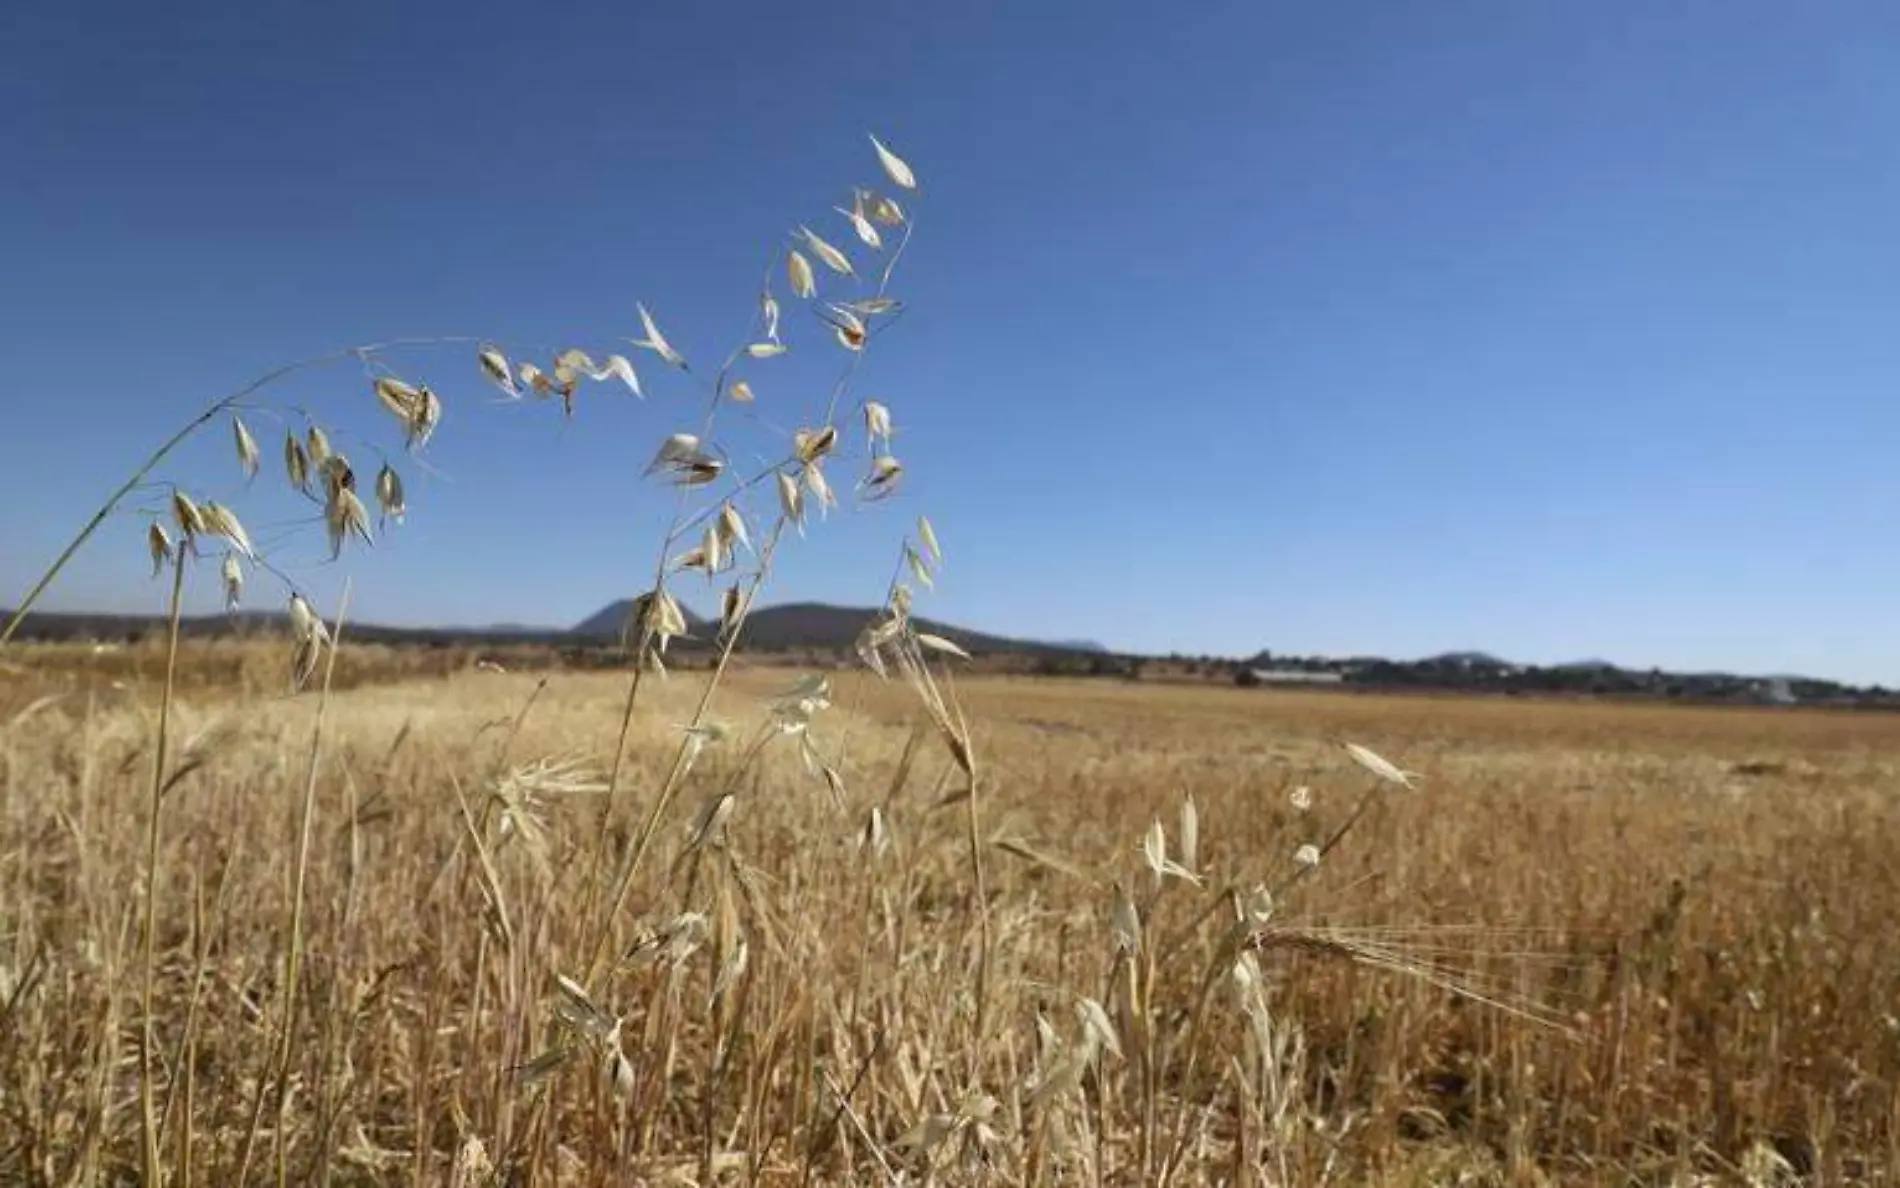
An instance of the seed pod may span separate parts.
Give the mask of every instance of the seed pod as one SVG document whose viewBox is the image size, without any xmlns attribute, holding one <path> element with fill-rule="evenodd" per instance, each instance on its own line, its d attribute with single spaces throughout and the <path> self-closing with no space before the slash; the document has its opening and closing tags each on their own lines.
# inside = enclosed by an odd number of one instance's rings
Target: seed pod
<svg viewBox="0 0 1900 1188">
<path fill-rule="evenodd" d="M 818 463 L 812 462 L 805 467 L 803 472 L 806 487 L 817 502 L 822 518 L 830 507 L 836 506 L 836 499 Z"/>
<path fill-rule="evenodd" d="M 333 559 L 340 555 L 344 540 L 350 535 L 355 534 L 366 544 L 374 544 L 366 509 L 351 486 L 333 485 L 326 512 L 326 519 Z"/>
<path fill-rule="evenodd" d="M 886 454 L 873 459 L 870 471 L 863 484 L 864 498 L 873 500 L 885 498 L 894 491 L 904 471 L 903 465 L 893 456 Z"/>
<path fill-rule="evenodd" d="M 399 474 L 385 462 L 379 472 L 376 484 L 376 495 L 382 517 L 386 520 L 392 519 L 401 524 L 406 513 L 406 505 L 403 486 Z"/>
<path fill-rule="evenodd" d="M 228 508 L 215 502 L 207 502 L 200 511 L 203 532 L 207 535 L 221 537 L 227 540 L 247 558 L 254 560 L 254 551 L 247 533 L 235 514 Z"/>
<path fill-rule="evenodd" d="M 802 534 L 804 519 L 803 493 L 794 477 L 786 472 L 780 471 L 776 475 L 781 511 L 784 517 L 795 525 Z"/>
<path fill-rule="evenodd" d="M 810 299 L 815 296 L 816 289 L 814 272 L 809 262 L 801 252 L 793 250 L 789 252 L 787 264 L 789 280 L 795 295 L 802 299 Z"/>
<path fill-rule="evenodd" d="M 743 517 L 732 503 L 728 502 L 721 507 L 718 519 L 719 530 L 727 544 L 737 543 L 740 547 L 751 550 L 751 543 Z"/>
<path fill-rule="evenodd" d="M 863 408 L 868 440 L 867 448 L 875 448 L 880 442 L 888 448 L 893 431 L 891 415 L 888 407 L 878 401 L 865 401 Z"/>
<path fill-rule="evenodd" d="M 236 553 L 227 553 L 221 566 L 221 575 L 226 597 L 227 612 L 235 612 L 238 608 L 244 580 L 243 572 Z"/>
<path fill-rule="evenodd" d="M 512 374 L 509 362 L 503 353 L 496 346 L 484 345 L 478 352 L 478 362 L 484 374 L 509 397 L 519 399 L 521 392 Z"/>
<path fill-rule="evenodd" d="M 287 435 L 285 445 L 285 461 L 287 474 L 290 482 L 298 490 L 308 493 L 310 477 L 310 462 L 303 445 L 295 435 Z"/>
<path fill-rule="evenodd" d="M 846 275 L 855 275 L 853 267 L 848 257 L 834 246 L 817 235 L 806 227 L 800 227 L 801 233 L 810 247 L 823 263 L 834 271 Z"/>
<path fill-rule="evenodd" d="M 915 189 L 917 185 L 915 174 L 908 164 L 883 144 L 876 136 L 872 134 L 870 138 L 878 156 L 880 163 L 893 183 L 904 189 Z"/>
<path fill-rule="evenodd" d="M 793 437 L 794 453 L 799 461 L 807 464 L 815 462 L 832 451 L 836 443 L 837 433 L 835 427 L 828 426 L 816 431 L 801 429 L 795 432 Z"/>
<path fill-rule="evenodd" d="M 234 444 L 241 467 L 248 479 L 254 479 L 258 472 L 260 463 L 260 453 L 256 442 L 241 418 L 234 416 L 232 422 Z"/>
<path fill-rule="evenodd" d="M 634 340 L 634 344 L 651 350 L 658 354 L 670 365 L 684 369 L 687 361 L 668 342 L 643 304 L 637 304 L 637 310 L 645 331 L 645 339 Z"/>
<path fill-rule="evenodd" d="M 195 536 L 204 534 L 206 529 L 202 513 L 197 504 L 183 491 L 175 490 L 172 499 L 174 521 L 178 528 L 184 541 L 188 542 Z"/>
<path fill-rule="evenodd" d="M 161 568 L 172 559 L 174 547 L 170 536 L 161 522 L 155 520 L 149 526 L 147 536 L 148 550 L 153 563 L 153 576 L 157 575 Z"/>
</svg>

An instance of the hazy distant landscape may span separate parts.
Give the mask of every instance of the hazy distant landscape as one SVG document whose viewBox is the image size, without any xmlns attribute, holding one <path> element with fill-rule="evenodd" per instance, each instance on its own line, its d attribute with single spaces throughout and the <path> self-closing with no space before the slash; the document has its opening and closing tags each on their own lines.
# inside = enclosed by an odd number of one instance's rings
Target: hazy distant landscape
<svg viewBox="0 0 1900 1188">
<path fill-rule="evenodd" d="M 1795 702 L 1866 708 L 1900 708 L 1900 694 L 1881 686 L 1859 687 L 1794 675 L 1708 672 L 1675 673 L 1654 669 L 1631 669 L 1597 659 L 1543 666 L 1519 664 L 1476 650 L 1419 658 L 1287 656 L 1264 651 L 1245 657 L 1124 655 L 1094 642 L 1038 641 L 1005 637 L 916 616 L 917 629 L 954 641 L 993 670 L 1036 675 L 1227 681 L 1244 686 L 1283 684 L 1316 687 L 1308 677 L 1335 677 L 1339 688 L 1605 697 L 1704 703 L 1786 704 Z M 621 599 L 565 629 L 506 626 L 424 628 L 353 624 L 349 634 L 366 642 L 474 650 L 533 646 L 550 650 L 571 664 L 592 669 L 615 665 L 633 602 Z M 785 662 L 848 662 L 858 635 L 877 610 L 802 602 L 760 606 L 751 613 L 739 652 L 752 658 Z M 50 641 L 131 642 L 150 637 L 165 626 L 157 616 L 96 615 L 72 612 L 36 612 L 24 619 L 22 638 Z M 249 612 L 189 618 L 181 629 L 191 638 L 245 636 L 283 628 L 283 615 Z M 709 650 L 718 624 L 696 614 L 685 607 L 692 634 L 677 643 L 683 657 Z"/>
</svg>

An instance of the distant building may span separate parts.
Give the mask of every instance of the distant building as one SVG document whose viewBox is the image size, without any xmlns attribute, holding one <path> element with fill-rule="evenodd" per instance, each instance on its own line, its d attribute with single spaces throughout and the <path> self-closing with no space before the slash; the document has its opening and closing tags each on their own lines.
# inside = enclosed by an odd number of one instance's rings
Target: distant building
<svg viewBox="0 0 1900 1188">
<path fill-rule="evenodd" d="M 1329 685 L 1343 683 L 1344 673 L 1327 671 L 1310 671 L 1291 669 L 1264 669 L 1255 667 L 1246 670 L 1247 679 L 1244 683 L 1252 685 Z"/>
<path fill-rule="evenodd" d="M 1765 703 L 1779 705 L 1790 705 L 1797 704 L 1799 699 L 1793 691 L 1790 680 L 1784 678 L 1774 678 L 1755 684 L 1754 693 Z"/>
</svg>

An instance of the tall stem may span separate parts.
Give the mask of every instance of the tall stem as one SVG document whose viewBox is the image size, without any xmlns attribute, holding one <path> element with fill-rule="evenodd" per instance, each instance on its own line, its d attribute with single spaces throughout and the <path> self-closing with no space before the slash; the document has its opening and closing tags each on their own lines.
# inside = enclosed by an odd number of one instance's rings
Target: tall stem
<svg viewBox="0 0 1900 1188">
<path fill-rule="evenodd" d="M 325 673 L 314 720 L 300 818 L 300 833 L 295 867 L 287 957 L 282 1000 L 282 1029 L 277 1064 L 276 1143 L 277 1181 L 280 1188 L 288 1184 L 288 1146 L 286 1117 L 290 1092 L 290 1070 L 302 950 L 306 888 L 324 725 L 350 592 L 346 583 L 332 632 Z"/>
<path fill-rule="evenodd" d="M 144 1183 L 150 1188 L 156 1188 L 163 1181 L 158 1157 L 160 1140 L 154 1065 L 156 958 L 155 935 L 161 812 L 168 758 L 169 728 L 175 688 L 176 664 L 179 645 L 184 575 L 191 542 L 188 537 L 179 544 L 174 557 L 168 616 L 168 641 L 163 693 L 158 720 L 153 771 L 149 794 L 142 941 L 142 1032 L 140 1050 L 140 1088 Z"/>
<path fill-rule="evenodd" d="M 646 816 L 627 859 L 615 881 L 609 905 L 600 922 L 588 963 L 588 984 L 593 985 L 603 971 L 602 967 L 613 932 L 613 924 L 623 907 L 661 819 L 684 780 L 692 738 L 683 736 L 676 750 L 669 773 Z M 761 548 L 760 567 L 749 588 L 740 615 L 728 631 L 712 671 L 687 726 L 696 728 L 702 724 L 742 633 L 756 595 L 768 577 L 774 556 L 788 521 L 782 514 Z"/>
</svg>

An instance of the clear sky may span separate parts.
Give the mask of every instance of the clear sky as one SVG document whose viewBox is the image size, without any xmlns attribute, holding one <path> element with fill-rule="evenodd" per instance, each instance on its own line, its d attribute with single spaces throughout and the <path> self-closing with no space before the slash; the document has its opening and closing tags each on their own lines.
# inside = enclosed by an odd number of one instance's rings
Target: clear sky
<svg viewBox="0 0 1900 1188">
<path fill-rule="evenodd" d="M 599 4 L 67 3 L 0 8 L 1 603 L 12 602 L 100 498 L 172 425 L 276 363 L 389 336 L 479 334 L 522 349 L 615 349 L 644 301 L 687 355 L 710 361 L 741 332 L 766 258 L 801 220 L 850 241 L 831 205 L 878 176 L 865 133 L 884 136 L 922 177 L 918 234 L 894 287 L 912 309 L 873 350 L 859 390 L 893 407 L 911 482 L 902 500 L 833 516 L 790 552 L 768 598 L 875 603 L 910 518 L 928 511 L 949 557 L 927 613 L 982 629 L 1155 651 L 1421 654 L 1480 647 L 1515 659 L 1781 671 L 1900 683 L 1900 7 L 1872 2 L 1285 3 Z M 394 623 L 572 622 L 645 584 L 673 496 L 639 477 L 661 436 L 697 422 L 693 391 L 642 354 L 645 404 L 590 385 L 571 425 L 552 406 L 496 406 L 464 349 L 393 357 L 449 401 L 427 474 L 410 475 L 410 522 L 331 572 L 316 532 L 282 540 L 279 559 L 322 595 L 351 573 L 359 617 Z M 157 609 L 135 515 L 104 532 L 51 599 L 64 608 Z M 283 538 L 278 426 L 257 416 L 266 472 L 244 492 L 222 433 L 164 473 L 238 506 L 260 537 Z M 760 415 L 789 426 L 809 415 L 838 352 L 793 324 L 793 355 L 751 368 Z M 361 373 L 345 365 L 272 392 L 390 442 Z M 216 605 L 214 565 L 195 577 L 198 605 Z"/>
</svg>

